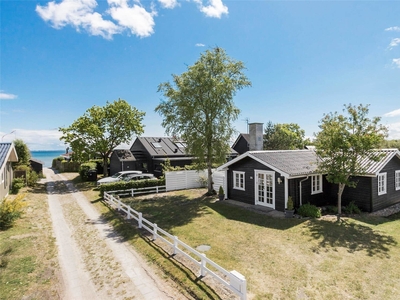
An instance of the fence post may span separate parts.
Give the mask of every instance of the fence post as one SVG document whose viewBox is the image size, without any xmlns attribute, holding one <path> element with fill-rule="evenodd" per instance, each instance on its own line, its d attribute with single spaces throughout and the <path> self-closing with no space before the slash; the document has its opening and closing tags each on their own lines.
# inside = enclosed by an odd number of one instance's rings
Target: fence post
<svg viewBox="0 0 400 300">
<path fill-rule="evenodd" d="M 153 240 L 156 240 L 157 238 L 157 225 L 155 222 L 153 225 Z"/>
<path fill-rule="evenodd" d="M 134 197 L 134 189 L 132 187 L 131 192 L 131 197 Z"/>
<path fill-rule="evenodd" d="M 120 196 L 116 196 L 118 201 L 117 204 L 117 210 L 120 211 L 121 209 L 121 201 L 119 197 Z"/>
<path fill-rule="evenodd" d="M 131 208 L 132 207 L 128 206 L 127 214 L 127 218 L 128 220 L 131 219 L 131 215 L 130 210 L 131 212 Z"/>
<path fill-rule="evenodd" d="M 205 257 L 206 259 L 206 254 L 202 253 L 201 256 L 202 254 L 201 261 L 201 275 L 202 277 L 206 276 L 206 262 Z"/>
<path fill-rule="evenodd" d="M 178 237 L 176 236 L 174 236 L 173 247 L 173 255 L 176 255 L 178 246 Z"/>
<path fill-rule="evenodd" d="M 139 219 L 138 224 L 139 228 L 142 228 L 142 213 L 139 213 Z"/>
<path fill-rule="evenodd" d="M 235 289 L 240 292 L 240 299 L 242 300 L 246 300 L 247 298 L 247 283 L 245 277 L 237 271 L 234 270 L 230 272 L 230 277 L 229 275 L 230 281 L 230 285 Z"/>
</svg>

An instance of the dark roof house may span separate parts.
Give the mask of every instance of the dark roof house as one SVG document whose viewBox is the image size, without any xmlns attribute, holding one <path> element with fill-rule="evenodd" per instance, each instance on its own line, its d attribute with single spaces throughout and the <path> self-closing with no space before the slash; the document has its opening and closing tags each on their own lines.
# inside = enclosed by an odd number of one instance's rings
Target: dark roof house
<svg viewBox="0 0 400 300">
<path fill-rule="evenodd" d="M 110 160 L 110 174 L 112 175 L 120 171 L 135 170 L 136 170 L 136 159 L 130 150 L 131 149 L 114 149 L 111 155 Z"/>
<path fill-rule="evenodd" d="M 315 205 L 336 204 L 337 186 L 328 182 L 323 174 L 319 174 L 317 170 L 318 158 L 313 150 L 281 150 L 279 151 L 249 151 L 219 167 L 218 170 L 225 171 L 225 185 L 227 189 L 227 198 L 252 204 L 269 207 L 284 212 L 289 195 L 294 201 L 296 207 L 308 202 Z M 389 149 L 385 150 L 377 150 L 373 153 L 381 155 L 379 161 L 375 161 L 368 157 L 361 160 L 361 164 L 366 167 L 366 174 L 353 179 L 358 182 L 356 189 L 346 187 L 342 196 L 343 204 L 353 201 L 365 211 L 371 212 L 400 202 L 400 152 L 396 149 Z"/>
<path fill-rule="evenodd" d="M 18 156 L 13 143 L 0 143 L 0 201 L 7 197 L 11 188 L 12 184 L 13 175 L 12 162 L 18 162 Z"/>
</svg>

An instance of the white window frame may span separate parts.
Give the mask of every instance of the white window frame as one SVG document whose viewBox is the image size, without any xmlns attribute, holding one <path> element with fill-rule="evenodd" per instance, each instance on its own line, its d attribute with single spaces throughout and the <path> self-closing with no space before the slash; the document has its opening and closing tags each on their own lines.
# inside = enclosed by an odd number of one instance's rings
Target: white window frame
<svg viewBox="0 0 400 300">
<path fill-rule="evenodd" d="M 245 172 L 239 171 L 233 171 L 233 189 L 242 190 L 244 191 L 245 189 Z M 239 185 L 237 185 L 237 177 L 239 180 Z"/>
<path fill-rule="evenodd" d="M 395 188 L 396 192 L 398 190 L 400 190 L 400 170 L 396 170 L 395 173 Z"/>
<path fill-rule="evenodd" d="M 385 172 L 383 173 L 378 174 L 377 178 L 377 182 L 378 196 L 381 195 L 383 195 L 387 193 L 387 173 Z"/>
<path fill-rule="evenodd" d="M 319 175 L 312 175 L 311 178 L 311 194 L 315 194 L 322 193 L 323 191 L 323 185 L 322 178 L 322 174 L 317 174 Z M 319 185 L 317 187 L 316 184 L 318 181 L 319 183 Z"/>
</svg>

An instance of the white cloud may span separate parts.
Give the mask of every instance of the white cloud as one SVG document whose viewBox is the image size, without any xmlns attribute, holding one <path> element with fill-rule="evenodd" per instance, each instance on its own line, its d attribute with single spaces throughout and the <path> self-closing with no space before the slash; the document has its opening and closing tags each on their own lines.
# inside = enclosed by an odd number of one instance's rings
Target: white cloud
<svg viewBox="0 0 400 300">
<path fill-rule="evenodd" d="M 384 114 L 384 117 L 393 117 L 400 116 L 400 109 L 399 109 L 392 111 L 388 113 Z"/>
<path fill-rule="evenodd" d="M 198 43 L 194 45 L 197 47 L 205 47 L 205 45 L 201 43 Z"/>
<path fill-rule="evenodd" d="M 175 7 L 180 4 L 178 4 L 177 0 L 158 0 L 158 2 L 160 2 L 162 7 L 170 9 L 176 8 Z"/>
<path fill-rule="evenodd" d="M 385 31 L 400 31 L 400 27 L 396 26 L 392 27 L 390 27 L 385 29 Z"/>
<path fill-rule="evenodd" d="M 400 38 L 396 38 L 392 39 L 392 40 L 389 45 L 390 50 L 391 49 L 399 45 L 400 43 Z"/>
<path fill-rule="evenodd" d="M 200 9 L 200 11 L 204 13 L 207 17 L 221 18 L 222 14 L 228 14 L 228 7 L 223 4 L 221 0 L 210 0 L 208 1 L 209 5 L 205 6 L 203 4 L 202 0 L 193 0 L 199 5 Z"/>
<path fill-rule="evenodd" d="M 17 95 L 4 93 L 2 92 L 0 92 L 0 99 L 7 100 L 16 99 L 17 97 Z"/>
<path fill-rule="evenodd" d="M 400 122 L 395 122 L 397 123 L 392 123 L 388 125 L 389 132 L 389 139 L 400 139 Z"/>
<path fill-rule="evenodd" d="M 400 58 L 396 58 L 398 59 L 393 59 L 392 62 L 397 68 L 400 68 Z"/>
<path fill-rule="evenodd" d="M 121 27 L 129 29 L 131 33 L 140 37 L 147 37 L 154 33 L 154 18 L 157 14 L 155 11 L 149 12 L 139 5 L 135 4 L 130 8 L 126 0 L 108 0 L 110 7 L 108 11 L 113 19 L 117 21 Z"/>
<path fill-rule="evenodd" d="M 44 6 L 36 5 L 36 11 L 43 20 L 50 23 L 54 28 L 59 29 L 65 26 L 70 25 L 74 27 L 79 31 L 82 28 L 93 35 L 98 35 L 110 40 L 113 35 L 120 32 L 122 30 L 118 26 L 111 21 L 103 19 L 102 15 L 94 11 L 97 5 L 96 0 L 64 0 L 58 4 L 53 1 Z"/>
<path fill-rule="evenodd" d="M 4 133 L 0 132 L 1 137 L 6 134 L 3 138 L 3 142 L 10 142 L 16 139 L 20 139 L 24 141 L 27 145 L 30 150 L 56 150 L 65 149 L 65 145 L 64 142 L 60 141 L 61 134 L 62 133 L 55 129 L 53 130 L 35 130 L 17 129 L 13 129 L 14 132 L 12 134 Z"/>
</svg>

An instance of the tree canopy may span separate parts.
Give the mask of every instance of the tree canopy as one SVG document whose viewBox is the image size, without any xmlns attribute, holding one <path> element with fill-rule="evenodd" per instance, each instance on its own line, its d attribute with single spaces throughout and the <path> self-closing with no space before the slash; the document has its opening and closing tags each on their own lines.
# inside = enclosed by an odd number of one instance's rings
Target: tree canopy
<svg viewBox="0 0 400 300">
<path fill-rule="evenodd" d="M 14 145 L 18 158 L 18 162 L 14 164 L 19 165 L 28 165 L 30 164 L 29 160 L 31 159 L 31 154 L 29 149 L 25 142 L 21 139 L 17 139 L 13 141 Z"/>
<path fill-rule="evenodd" d="M 60 139 L 69 144 L 74 152 L 76 158 L 90 157 L 99 156 L 103 159 L 104 167 L 104 175 L 107 175 L 107 168 L 108 158 L 113 149 L 122 143 L 126 143 L 132 140 L 133 135 L 139 135 L 144 132 L 142 122 L 145 113 L 138 110 L 121 98 L 113 102 L 107 102 L 104 107 L 94 106 L 88 109 L 84 114 L 76 120 L 68 127 L 58 129 L 63 133 Z"/>
<path fill-rule="evenodd" d="M 302 149 L 304 146 L 304 141 L 305 131 L 301 129 L 299 125 L 294 123 L 273 124 L 270 120 L 264 130 L 264 137 L 263 148 L 266 150 L 289 150 Z"/>
<path fill-rule="evenodd" d="M 374 157 L 371 153 L 373 149 L 378 147 L 383 141 L 387 134 L 387 128 L 379 123 L 381 118 L 375 117 L 371 119 L 367 116 L 369 112 L 368 105 L 353 106 L 350 104 L 345 106 L 346 115 L 335 113 L 325 114 L 319 125 L 321 131 L 316 134 L 315 146 L 317 155 L 321 158 L 318 164 L 318 169 L 320 173 L 327 174 L 327 181 L 338 185 L 338 220 L 340 219 L 341 209 L 341 197 L 345 187 L 356 187 L 357 182 L 352 179 L 355 176 L 359 176 L 365 174 L 365 167 L 360 165 L 360 159 L 367 156 L 371 159 L 379 160 L 379 157 Z"/>
<path fill-rule="evenodd" d="M 157 91 L 162 93 L 166 99 L 162 101 L 154 110 L 164 117 L 162 124 L 168 134 L 179 136 L 185 141 L 187 146 L 186 151 L 195 157 L 199 165 L 206 165 L 208 169 L 208 192 L 213 193 L 211 167 L 213 163 L 221 164 L 225 162 L 230 149 L 229 141 L 234 132 L 232 122 L 236 120 L 240 112 L 233 101 L 236 91 L 252 85 L 243 72 L 246 66 L 240 61 L 236 61 L 230 58 L 223 49 L 217 47 L 201 54 L 199 60 L 193 65 L 188 67 L 186 72 L 179 75 L 173 75 L 172 83 L 168 82 L 161 83 Z"/>
</svg>

